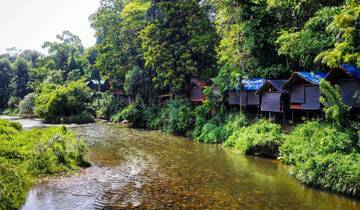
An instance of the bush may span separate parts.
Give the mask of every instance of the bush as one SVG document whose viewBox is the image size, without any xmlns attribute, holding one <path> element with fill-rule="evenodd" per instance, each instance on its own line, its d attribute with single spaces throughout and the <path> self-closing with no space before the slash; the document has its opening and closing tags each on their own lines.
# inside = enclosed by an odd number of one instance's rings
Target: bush
<svg viewBox="0 0 360 210">
<path fill-rule="evenodd" d="M 286 137 L 286 141 L 280 148 L 282 161 L 293 166 L 292 174 L 299 180 L 304 183 L 310 185 L 335 192 L 346 194 L 359 197 L 360 193 L 360 154 L 357 152 L 359 139 L 349 130 L 340 130 L 339 127 L 324 123 L 315 122 L 308 122 L 295 128 L 293 132 Z"/>
<path fill-rule="evenodd" d="M 269 122 L 265 120 L 259 120 L 259 121 L 249 126 L 245 126 L 236 131 L 228 138 L 224 144 L 225 147 L 238 149 L 243 153 L 249 155 L 255 155 L 265 157 L 269 157 L 274 158 L 278 156 L 279 151 L 279 147 L 283 142 L 283 137 L 282 133 L 281 126 Z"/>
<path fill-rule="evenodd" d="M 190 102 L 184 99 L 181 99 L 177 98 L 179 99 L 174 99 L 167 102 L 161 113 L 161 118 L 163 122 L 163 127 L 164 131 L 177 134 L 185 134 L 185 133 L 193 128 L 195 119 L 195 115 L 191 106 Z"/>
<path fill-rule="evenodd" d="M 78 122 L 83 123 L 87 123 L 92 122 L 95 120 L 89 116 L 90 104 L 89 106 L 90 98 L 90 91 L 88 87 L 87 87 L 82 80 L 70 83 L 64 86 L 44 85 L 41 92 L 35 101 L 35 112 L 38 116 L 42 118 L 48 123 L 73 123 L 71 120 L 75 119 Z"/>
<path fill-rule="evenodd" d="M 227 121 L 227 122 L 224 127 L 225 129 L 225 137 L 226 139 L 232 135 L 235 131 L 239 130 L 243 127 L 248 125 L 249 124 L 247 119 L 245 115 L 245 114 L 240 113 L 234 116 L 229 117 L 229 118 Z"/>
<path fill-rule="evenodd" d="M 0 209 L 15 209 L 19 208 L 25 199 L 27 190 L 29 189 L 33 178 L 43 175 L 72 171 L 88 164 L 84 159 L 87 150 L 87 146 L 82 140 L 78 140 L 71 131 L 64 127 L 56 127 L 44 129 L 36 129 L 24 131 L 19 124 L 10 122 L 5 120 L 0 120 L 0 131 L 12 131 L 10 132 L 0 132 Z"/>
<path fill-rule="evenodd" d="M 127 122 L 138 124 L 140 117 L 141 113 L 140 111 L 135 104 L 132 104 L 128 106 L 121 111 L 120 111 L 113 116 L 112 117 L 112 121 L 115 122 L 121 122 L 125 120 L 129 121 Z"/>
<path fill-rule="evenodd" d="M 157 129 L 161 129 L 163 125 L 162 124 L 161 115 L 160 117 L 159 110 L 155 107 L 147 107 L 143 109 L 142 115 L 143 121 L 146 128 L 155 130 Z"/>
<path fill-rule="evenodd" d="M 334 127 L 328 124 L 317 122 L 319 121 L 312 121 L 298 126 L 288 135 L 286 136 L 286 140 L 284 144 L 280 149 L 281 155 L 281 160 L 288 164 L 299 164 L 303 163 L 308 159 L 315 156 L 320 155 L 326 155 L 332 153 L 339 152 L 344 153 L 349 152 L 352 148 L 354 143 L 351 139 L 350 133 L 341 131 Z"/>
<path fill-rule="evenodd" d="M 207 123 L 202 127 L 202 131 L 199 137 L 195 139 L 195 140 L 199 142 L 217 144 L 221 143 L 225 140 L 226 132 L 224 126 L 218 126 L 215 124 L 211 122 L 208 123 Z"/>
<path fill-rule="evenodd" d="M 27 95 L 26 95 L 22 101 L 20 101 L 19 106 L 19 114 L 24 117 L 33 117 L 35 115 L 34 111 L 35 107 L 35 103 L 36 95 L 35 93 L 31 93 Z"/>
<path fill-rule="evenodd" d="M 97 92 L 95 93 L 94 93 L 91 106 L 94 110 L 95 114 L 98 119 L 103 119 L 110 120 L 110 117 L 121 110 L 126 106 L 122 98 L 117 97 L 113 97 L 111 93 L 105 93 Z"/>
<path fill-rule="evenodd" d="M 20 165 L 16 162 L 0 157 L 0 209 L 17 210 L 22 204 L 27 194 L 27 192 L 30 187 L 32 183 L 32 180 L 29 173 L 26 169 L 25 165 Z"/>
<path fill-rule="evenodd" d="M 302 164 L 296 164 L 293 168 L 292 174 L 300 181 L 308 185 L 318 187 L 322 189 L 327 190 L 338 193 L 346 194 L 351 196 L 360 197 L 360 153 L 353 152 L 348 154 L 334 153 L 326 155 L 319 155 L 312 157 L 308 159 Z"/>
</svg>

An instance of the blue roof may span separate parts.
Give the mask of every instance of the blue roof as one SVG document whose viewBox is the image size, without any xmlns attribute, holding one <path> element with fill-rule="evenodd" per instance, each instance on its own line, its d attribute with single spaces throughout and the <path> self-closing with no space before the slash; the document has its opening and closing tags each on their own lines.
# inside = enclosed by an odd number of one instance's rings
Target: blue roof
<svg viewBox="0 0 360 210">
<path fill-rule="evenodd" d="M 295 72 L 295 74 L 296 74 L 300 77 L 309 82 L 313 84 L 319 84 L 321 79 L 324 79 L 327 75 L 327 73 L 322 73 L 306 72 Z"/>
<path fill-rule="evenodd" d="M 341 67 L 343 69 L 352 76 L 356 79 L 360 80 L 360 68 L 357 67 L 353 65 L 349 64 L 342 64 Z"/>
<path fill-rule="evenodd" d="M 242 84 L 244 88 L 244 90 L 251 91 L 256 91 L 258 90 L 265 84 L 266 80 L 261 78 L 256 78 L 258 79 L 242 80 Z"/>
<path fill-rule="evenodd" d="M 107 82 L 104 80 L 99 80 L 101 81 L 97 80 L 90 80 L 85 83 L 88 84 L 92 83 L 96 85 L 103 85 Z"/>
</svg>

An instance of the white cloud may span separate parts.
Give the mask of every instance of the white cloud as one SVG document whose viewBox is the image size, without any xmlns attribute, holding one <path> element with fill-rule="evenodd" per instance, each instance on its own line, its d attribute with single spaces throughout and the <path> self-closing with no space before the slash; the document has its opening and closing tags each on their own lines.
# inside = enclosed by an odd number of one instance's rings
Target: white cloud
<svg viewBox="0 0 360 210">
<path fill-rule="evenodd" d="M 19 49 L 29 49 L 42 50 L 41 45 L 46 41 L 53 41 L 56 39 L 56 35 L 61 33 L 64 30 L 68 30 L 80 37 L 85 47 L 91 46 L 95 43 L 94 32 L 91 28 L 88 18 L 91 14 L 95 12 L 99 5 L 99 0 L 0 0 L 0 53 L 5 52 L 6 48 L 15 47 Z"/>
</svg>

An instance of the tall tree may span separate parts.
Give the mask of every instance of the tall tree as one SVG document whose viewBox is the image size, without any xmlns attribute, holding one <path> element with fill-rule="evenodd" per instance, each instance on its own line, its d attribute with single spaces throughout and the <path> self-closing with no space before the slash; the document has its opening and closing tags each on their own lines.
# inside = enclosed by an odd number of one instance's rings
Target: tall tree
<svg viewBox="0 0 360 210">
<path fill-rule="evenodd" d="M 57 70 L 61 71 L 62 77 L 63 75 L 64 80 L 77 80 L 79 76 L 83 75 L 87 64 L 86 59 L 83 58 L 84 52 L 84 48 L 79 37 L 75 35 L 68 31 L 64 31 L 61 35 L 57 35 L 58 41 L 52 42 L 45 42 L 42 47 L 48 49 L 49 56 L 48 59 L 48 64 L 51 69 Z"/>
<path fill-rule="evenodd" d="M 319 54 L 317 59 L 328 66 L 333 67 L 337 67 L 343 63 L 353 63 L 360 67 L 360 2 L 357 0 L 347 0 L 345 5 L 344 3 L 339 14 L 335 16 L 333 22 L 329 24 L 327 28 L 328 32 L 335 34 L 334 38 L 335 42 L 331 48 Z"/>
<path fill-rule="evenodd" d="M 17 97 L 22 98 L 26 95 L 32 91 L 29 88 L 29 65 L 24 58 L 20 57 L 18 57 L 15 62 L 13 66 L 13 75 L 11 83 L 12 93 L 12 95 Z"/>
<path fill-rule="evenodd" d="M 170 91 L 173 93 L 184 93 L 191 77 L 197 77 L 201 79 L 208 79 L 216 73 L 216 68 L 215 64 L 216 60 L 215 47 L 217 40 L 215 30 L 210 20 L 207 12 L 202 8 L 197 0 L 178 0 L 174 1 L 162 0 L 152 2 L 149 12 L 149 25 L 141 32 L 142 44 L 144 50 L 145 66 L 153 75 L 153 79 L 156 89 L 164 91 Z"/>
<path fill-rule="evenodd" d="M 90 16 L 91 26 L 95 29 L 96 33 L 97 41 L 96 47 L 97 53 L 96 66 L 102 73 L 102 74 L 112 78 L 117 77 L 124 77 L 125 73 L 121 73 L 121 63 L 126 62 L 122 55 L 121 27 L 120 29 L 121 19 L 120 14 L 128 0 L 101 0 L 99 9 L 95 13 Z"/>
<path fill-rule="evenodd" d="M 12 71 L 10 61 L 4 58 L 0 59 L 0 110 L 5 109 L 10 96 L 10 91 L 11 73 Z"/>
</svg>

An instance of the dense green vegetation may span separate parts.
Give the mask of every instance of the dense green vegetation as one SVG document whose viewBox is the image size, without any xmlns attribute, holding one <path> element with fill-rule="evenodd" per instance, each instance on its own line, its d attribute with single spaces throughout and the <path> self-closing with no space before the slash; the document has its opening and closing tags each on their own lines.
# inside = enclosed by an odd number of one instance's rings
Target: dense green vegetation
<svg viewBox="0 0 360 210">
<path fill-rule="evenodd" d="M 261 121 L 256 122 L 250 126 L 246 126 L 236 130 L 232 134 L 227 140 L 223 146 L 237 149 L 245 154 L 252 155 L 259 155 L 257 156 L 276 158 L 278 155 L 278 151 L 283 142 L 283 136 L 281 126 L 264 120 L 259 120 Z"/>
<path fill-rule="evenodd" d="M 66 85 L 61 86 L 53 85 L 43 85 L 35 101 L 35 111 L 36 115 L 42 118 L 47 122 L 52 123 L 88 123 L 94 121 L 93 116 L 89 113 L 90 107 L 90 91 L 83 81 L 79 80 L 79 81 L 70 83 Z"/>
<path fill-rule="evenodd" d="M 360 191 L 359 184 L 360 179 L 359 166 L 360 155 L 359 152 L 359 136 L 355 133 L 348 129 L 343 129 L 337 128 L 325 123 L 315 122 L 308 122 L 295 128 L 293 132 L 287 136 L 284 145 L 280 148 L 282 161 L 293 166 L 293 174 L 297 179 L 306 184 L 337 192 L 346 194 L 358 197 Z"/>
<path fill-rule="evenodd" d="M 27 131 L 23 130 L 21 125 L 4 120 L 0 120 L 0 201 L 0 209 L 18 209 L 22 204 L 26 197 L 27 191 L 31 186 L 35 178 L 41 176 L 67 172 L 78 169 L 81 166 L 89 165 L 84 159 L 84 156 L 87 151 L 87 147 L 83 141 L 77 139 L 73 133 L 64 127 L 58 127 L 43 129 L 35 129 Z"/>
</svg>

